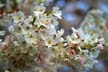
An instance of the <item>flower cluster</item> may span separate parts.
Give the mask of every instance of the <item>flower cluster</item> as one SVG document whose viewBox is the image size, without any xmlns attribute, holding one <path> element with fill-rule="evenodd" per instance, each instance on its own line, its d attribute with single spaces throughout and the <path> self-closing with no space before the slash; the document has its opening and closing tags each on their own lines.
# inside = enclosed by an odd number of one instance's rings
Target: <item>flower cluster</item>
<svg viewBox="0 0 108 72">
<path fill-rule="evenodd" d="M 57 45 L 63 41 L 63 38 L 61 37 L 63 33 L 63 30 L 57 31 L 56 32 L 56 27 L 58 24 L 57 18 L 61 18 L 61 12 L 58 7 L 54 7 L 51 13 L 45 13 L 46 9 L 44 5 L 42 4 L 39 5 L 36 5 L 34 11 L 33 15 L 29 16 L 25 16 L 23 12 L 19 12 L 14 14 L 12 14 L 13 18 L 13 24 L 11 25 L 9 25 L 8 30 L 10 33 L 10 35 L 6 37 L 6 39 L 3 43 L 1 40 L 1 52 L 3 52 L 3 56 L 1 54 L 1 58 L 2 57 L 6 57 L 4 58 L 10 62 L 8 63 L 14 67 L 20 68 L 22 67 L 34 65 L 37 65 L 37 67 L 41 65 L 43 66 L 45 63 L 47 64 L 49 56 L 50 51 L 50 47 Z M 0 33 L 2 33 L 1 35 L 4 33 L 2 32 Z M 10 68 L 13 69 L 15 68 Z"/>
<path fill-rule="evenodd" d="M 88 68 L 91 67 L 89 68 L 93 67 L 93 64 L 98 61 L 94 60 L 97 58 L 100 52 L 100 51 L 103 47 L 104 43 L 105 43 L 103 38 L 102 38 L 97 34 L 93 33 L 95 34 L 86 33 L 82 28 L 80 28 L 77 30 L 73 28 L 72 27 L 73 33 L 71 35 L 67 36 L 67 45 L 69 45 L 65 48 L 70 48 L 68 50 L 70 51 L 70 55 L 74 55 L 72 56 L 77 60 L 84 66 L 86 67 L 84 68 Z"/>
<path fill-rule="evenodd" d="M 89 12 L 82 24 L 80 28 L 76 29 L 72 27 L 72 29 L 73 33 L 70 35 L 66 36 L 66 39 L 63 45 L 65 46 L 61 48 L 60 47 L 60 51 L 57 47 L 56 52 L 59 51 L 58 54 L 58 56 L 56 56 L 57 59 L 64 64 L 73 65 L 78 65 L 87 69 L 90 68 L 92 68 L 95 62 L 96 64 L 98 61 L 96 59 L 98 56 L 100 52 L 100 50 L 104 48 L 105 41 L 103 37 L 103 34 L 106 21 L 105 16 L 105 15 L 102 11 L 98 10 L 93 10 Z M 76 63 L 75 63 L 76 60 L 78 62 Z M 72 61 L 73 61 L 75 62 L 73 63 Z"/>
<path fill-rule="evenodd" d="M 46 13 L 46 7 L 43 5 L 45 4 L 35 5 L 33 15 L 29 16 L 25 16 L 23 12 L 19 12 L 12 14 L 13 18 L 13 24 L 11 25 L 9 25 L 8 30 L 10 33 L 10 35 L 6 37 L 6 38 L 3 42 L 1 39 L 0 44 L 0 63 L 6 62 L 6 65 L 10 65 L 6 68 L 6 67 L 3 69 L 8 69 L 12 71 L 15 69 L 16 70 L 24 68 L 30 66 L 30 67 L 35 66 L 36 68 L 35 72 L 36 71 L 41 69 L 41 67 L 45 69 L 46 70 L 49 68 L 53 67 L 55 65 L 60 63 L 66 65 L 72 66 L 73 65 L 80 64 L 81 67 L 88 68 L 92 68 L 93 64 L 97 62 L 96 58 L 97 58 L 99 54 L 101 49 L 102 49 L 105 42 L 104 40 L 97 31 L 98 31 L 97 27 L 96 25 L 96 30 L 90 26 L 88 25 L 90 25 L 94 26 L 95 21 L 91 19 L 92 21 L 88 23 L 89 22 L 84 22 L 90 24 L 79 28 L 79 29 L 72 28 L 72 34 L 65 37 L 64 35 L 64 31 L 63 29 L 59 30 L 55 29 L 58 24 L 58 19 L 61 19 L 61 12 L 58 7 L 54 7 L 51 12 Z M 100 25 L 100 23 L 103 24 L 105 19 L 100 19 L 98 24 Z M 5 32 L 1 31 L 0 34 L 1 35 Z M 87 21 L 86 18 L 85 21 Z M 86 29 L 87 27 L 87 31 Z M 89 31 L 90 29 L 90 33 Z"/>
<path fill-rule="evenodd" d="M 1 10 L 0 14 L 0 18 L 1 18 L 5 15 L 4 14 L 12 13 L 20 10 L 25 11 L 23 12 L 29 14 L 34 11 L 33 9 L 34 5 L 41 4 L 39 3 L 44 3 L 46 6 L 50 4 L 49 3 L 53 1 L 54 0 L 48 1 L 50 0 L 9 0 L 3 1 L 1 0 L 0 3 L 0 10 Z"/>
</svg>

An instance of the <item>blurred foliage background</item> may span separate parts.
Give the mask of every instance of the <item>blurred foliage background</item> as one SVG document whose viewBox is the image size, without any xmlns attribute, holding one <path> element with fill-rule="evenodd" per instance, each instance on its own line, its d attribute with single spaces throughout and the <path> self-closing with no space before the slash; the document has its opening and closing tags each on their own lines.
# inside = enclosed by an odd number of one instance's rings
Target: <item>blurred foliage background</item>
<svg viewBox="0 0 108 72">
<path fill-rule="evenodd" d="M 54 6 L 59 6 L 62 11 L 62 18 L 64 19 L 60 20 L 59 19 L 60 25 L 59 25 L 60 27 L 65 29 L 65 33 L 66 35 L 70 33 L 71 27 L 73 27 L 78 28 L 82 22 L 89 11 L 93 9 L 99 9 L 103 11 L 104 11 L 107 16 L 107 20 L 106 25 L 108 28 L 108 0 L 45 0 L 46 2 L 46 6 L 48 11 L 50 9 Z M 6 29 L 5 24 L 6 23 L 2 23 L 4 19 L 5 20 L 6 20 L 4 16 L 9 13 L 16 12 L 16 11 L 20 11 L 20 10 L 25 12 L 26 15 L 28 15 L 32 13 L 32 7 L 35 3 L 36 5 L 36 1 L 42 1 L 40 0 L 0 0 L 0 30 Z M 95 64 L 92 70 L 82 71 L 80 72 L 108 72 L 108 46 L 106 45 L 104 50 L 102 52 L 98 58 L 99 62 L 100 63 Z M 105 32 L 105 33 L 104 37 L 105 35 L 106 40 L 108 40 L 108 32 Z M 64 68 L 64 71 L 61 72 L 69 72 L 69 68 Z"/>
</svg>

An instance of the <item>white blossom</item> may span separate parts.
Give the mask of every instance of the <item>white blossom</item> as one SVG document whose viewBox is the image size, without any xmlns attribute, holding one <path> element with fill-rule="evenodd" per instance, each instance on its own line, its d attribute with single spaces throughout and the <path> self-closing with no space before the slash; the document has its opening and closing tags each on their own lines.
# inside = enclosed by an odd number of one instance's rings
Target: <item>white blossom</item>
<svg viewBox="0 0 108 72">
<path fill-rule="evenodd" d="M 59 18 L 60 20 L 61 18 L 62 12 L 60 11 L 58 7 L 53 7 L 53 15 Z"/>
<path fill-rule="evenodd" d="M 37 5 L 33 8 L 35 8 L 34 15 L 37 16 L 40 14 L 43 14 L 44 13 L 46 9 L 44 5 L 42 4 L 38 5 Z"/>
</svg>

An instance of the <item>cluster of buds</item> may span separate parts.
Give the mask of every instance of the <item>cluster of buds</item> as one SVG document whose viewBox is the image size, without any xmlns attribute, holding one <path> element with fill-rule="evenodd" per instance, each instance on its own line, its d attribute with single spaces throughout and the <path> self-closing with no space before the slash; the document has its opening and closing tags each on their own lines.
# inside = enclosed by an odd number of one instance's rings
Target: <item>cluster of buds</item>
<svg viewBox="0 0 108 72">
<path fill-rule="evenodd" d="M 14 69 L 21 69 L 25 67 L 32 66 L 30 67 L 34 66 L 37 68 L 35 69 L 42 67 L 46 69 L 51 68 L 50 66 L 61 63 L 61 64 L 71 66 L 69 65 L 73 65 L 80 64 L 81 67 L 88 68 L 92 68 L 93 64 L 97 62 L 96 59 L 97 58 L 99 54 L 101 49 L 102 49 L 104 44 L 104 40 L 97 32 L 89 33 L 89 27 L 87 26 L 81 27 L 78 29 L 76 29 L 72 28 L 72 34 L 65 37 L 62 35 L 64 35 L 64 31 L 63 29 L 59 30 L 55 29 L 58 24 L 57 18 L 61 19 L 61 12 L 58 7 L 54 7 L 51 12 L 46 13 L 46 8 L 43 4 L 37 5 L 34 7 L 34 11 L 33 15 L 29 16 L 25 16 L 23 12 L 19 12 L 12 14 L 13 18 L 13 24 L 8 27 L 8 29 L 10 33 L 10 35 L 6 37 L 7 38 L 3 41 L 0 41 L 0 62 L 4 62 L 6 61 L 8 65 L 9 65 L 7 69 L 10 69 L 11 71 Z M 87 27 L 88 27 L 88 31 L 84 29 Z M 91 27 L 90 28 L 92 31 Z M 48 68 L 45 67 L 47 66 Z"/>
</svg>

